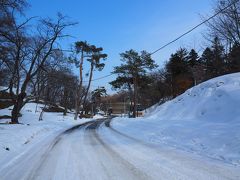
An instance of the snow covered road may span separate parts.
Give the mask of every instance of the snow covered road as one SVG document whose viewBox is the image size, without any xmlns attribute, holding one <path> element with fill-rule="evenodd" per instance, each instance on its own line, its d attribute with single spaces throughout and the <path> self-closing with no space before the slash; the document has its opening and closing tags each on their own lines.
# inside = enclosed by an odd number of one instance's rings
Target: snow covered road
<svg viewBox="0 0 240 180">
<path fill-rule="evenodd" d="M 240 179 L 240 168 L 211 159 L 205 159 L 199 156 L 169 148 L 164 147 L 158 148 L 122 133 L 112 128 L 110 123 L 110 119 L 103 119 L 85 123 L 77 126 L 66 131 L 57 137 L 50 138 L 44 141 L 14 161 L 15 163 L 0 170 L 0 180 L 36 179 L 47 180 L 74 180 L 78 179 L 85 180 L 126 179 L 171 179 L 200 179 L 205 180 L 209 179 L 213 180 L 228 179 Z"/>
</svg>

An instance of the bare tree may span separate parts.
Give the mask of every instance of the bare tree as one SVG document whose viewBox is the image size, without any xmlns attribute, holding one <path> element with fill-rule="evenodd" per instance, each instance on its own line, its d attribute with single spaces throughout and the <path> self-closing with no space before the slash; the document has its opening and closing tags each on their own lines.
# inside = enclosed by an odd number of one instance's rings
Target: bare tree
<svg viewBox="0 0 240 180">
<path fill-rule="evenodd" d="M 8 73 L 10 73 L 13 69 L 13 61 L 11 61 L 12 57 L 12 53 L 10 53 L 14 50 L 12 46 L 11 41 L 8 40 L 8 38 L 6 42 L 6 37 L 13 37 L 14 28 L 15 24 L 15 18 L 16 14 L 22 14 L 22 13 L 24 9 L 27 5 L 26 1 L 22 0 L 1 0 L 0 3 L 0 25 L 1 23 L 0 30 L 0 34 L 1 32 L 0 39 L 0 70 L 1 74 Z M 5 86 L 7 80 L 8 82 L 9 80 L 9 76 L 3 76 L 1 78 L 4 83 Z"/>
<path fill-rule="evenodd" d="M 22 12 L 25 7 L 29 5 L 27 4 L 26 0 L 0 0 L 0 11 L 8 12 L 14 10 L 19 11 L 17 12 Z"/>
<path fill-rule="evenodd" d="M 210 32 L 210 40 L 214 37 L 218 37 L 224 42 L 225 46 L 229 48 L 230 50 L 234 43 L 235 44 L 239 44 L 240 42 L 240 2 L 236 0 L 217 0 L 216 4 L 214 7 L 214 12 L 218 12 L 222 11 L 218 16 L 208 23 L 208 25 Z M 224 8 L 230 5 L 232 4 L 233 5 L 223 11 L 221 10 Z"/>
<path fill-rule="evenodd" d="M 66 36 L 63 34 L 63 30 L 67 27 L 74 24 L 72 23 L 66 22 L 66 18 L 59 14 L 56 22 L 50 19 L 42 19 L 39 23 L 35 32 L 31 35 L 26 33 L 27 31 L 27 26 L 32 18 L 27 19 L 27 20 L 19 25 L 14 21 L 12 27 L 12 31 L 6 33 L 0 29 L 0 37 L 6 42 L 4 43 L 12 46 L 11 55 L 13 66 L 11 75 L 11 79 L 9 83 L 9 89 L 14 105 L 12 112 L 12 123 L 18 123 L 18 119 L 19 113 L 24 104 L 26 100 L 26 91 L 29 84 L 33 77 L 35 77 L 40 70 L 41 70 L 45 63 L 51 59 L 51 56 L 55 50 L 53 49 L 56 45 L 57 40 Z M 16 83 L 16 92 L 13 92 L 13 87 L 15 81 Z M 6 65 L 8 62 L 5 62 Z"/>
</svg>

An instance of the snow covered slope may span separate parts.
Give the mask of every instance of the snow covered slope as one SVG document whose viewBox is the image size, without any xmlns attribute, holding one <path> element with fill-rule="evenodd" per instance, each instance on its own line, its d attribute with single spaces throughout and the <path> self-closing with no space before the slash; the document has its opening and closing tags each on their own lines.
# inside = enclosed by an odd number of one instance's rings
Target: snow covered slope
<svg viewBox="0 0 240 180">
<path fill-rule="evenodd" d="M 168 146 L 172 147 L 200 155 L 209 158 L 213 158 L 228 163 L 240 166 L 240 84 L 240 73 L 236 73 L 212 79 L 190 89 L 180 96 L 157 107 L 143 118 L 131 119 L 116 118 L 112 123 L 113 127 L 114 128 L 128 135 L 154 144 L 157 146 Z"/>
</svg>

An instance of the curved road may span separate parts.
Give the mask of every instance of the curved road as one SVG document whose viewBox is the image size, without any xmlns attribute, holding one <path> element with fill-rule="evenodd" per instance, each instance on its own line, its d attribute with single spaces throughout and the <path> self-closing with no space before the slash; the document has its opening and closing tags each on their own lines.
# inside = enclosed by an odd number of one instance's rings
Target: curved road
<svg viewBox="0 0 240 180">
<path fill-rule="evenodd" d="M 31 153 L 25 155 L 18 159 L 13 167 L 0 172 L 0 180 L 18 180 L 22 179 L 31 180 L 35 179 L 48 180 L 99 180 L 110 180 L 117 179 L 121 180 L 162 179 L 201 179 L 205 180 L 209 179 L 213 180 L 226 179 L 240 179 L 239 168 L 206 159 L 204 160 L 197 156 L 193 156 L 183 152 L 177 152 L 176 150 L 164 148 L 157 148 L 120 132 L 111 127 L 110 119 L 103 119 L 89 122 L 74 127 L 66 131 L 53 140 L 50 139 L 39 147 L 34 149 Z"/>
</svg>

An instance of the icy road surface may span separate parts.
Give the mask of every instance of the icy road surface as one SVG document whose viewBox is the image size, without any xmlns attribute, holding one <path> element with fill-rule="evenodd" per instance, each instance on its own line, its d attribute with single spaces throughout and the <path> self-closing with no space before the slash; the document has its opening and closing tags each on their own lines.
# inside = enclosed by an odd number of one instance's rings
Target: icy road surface
<svg viewBox="0 0 240 180">
<path fill-rule="evenodd" d="M 7 166 L 0 169 L 0 180 L 31 180 L 35 179 L 40 180 L 75 180 L 79 179 L 84 180 L 112 180 L 116 179 L 127 180 L 155 179 L 159 180 L 190 179 L 215 180 L 228 179 L 240 179 L 240 171 L 239 167 L 235 167 L 212 159 L 205 159 L 199 156 L 165 147 L 161 148 L 157 148 L 152 145 L 143 142 L 128 136 L 112 128 L 110 123 L 110 119 L 100 119 L 102 120 L 93 121 L 77 126 L 66 131 L 56 138 L 49 138 L 40 143 L 29 151 L 24 153 Z"/>
</svg>

